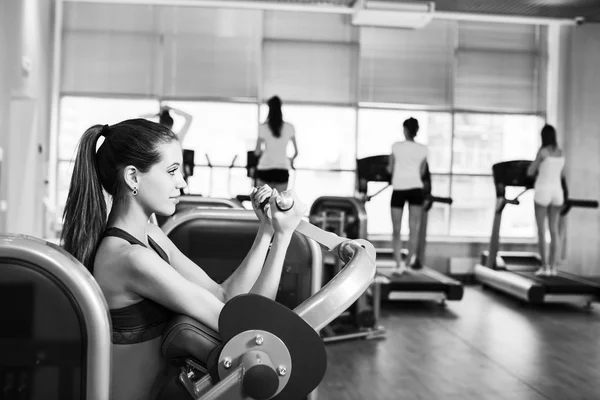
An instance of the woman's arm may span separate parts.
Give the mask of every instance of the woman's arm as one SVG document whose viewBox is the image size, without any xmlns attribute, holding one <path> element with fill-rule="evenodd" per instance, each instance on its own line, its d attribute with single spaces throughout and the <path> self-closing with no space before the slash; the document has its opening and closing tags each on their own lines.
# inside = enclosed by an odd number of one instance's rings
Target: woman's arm
<svg viewBox="0 0 600 400">
<path fill-rule="evenodd" d="M 184 138 L 187 134 L 190 127 L 193 119 L 192 115 L 181 110 L 169 107 L 167 107 L 167 109 L 180 116 L 184 118 L 185 120 L 183 127 L 177 132 L 177 136 L 178 136 L 180 142 L 182 143 Z"/>
<path fill-rule="evenodd" d="M 273 230 L 269 217 L 259 208 L 262 202 L 272 195 L 272 190 L 267 186 L 253 190 L 250 196 L 253 206 L 261 223 L 253 244 L 240 266 L 220 285 L 215 282 L 198 266 L 178 249 L 159 228 L 155 226 L 149 227 L 149 232 L 154 238 L 162 236 L 162 243 L 166 243 L 169 249 L 171 265 L 188 280 L 201 286 L 208 290 L 219 299 L 224 302 L 242 293 L 248 293 L 255 283 L 261 273 L 273 234 Z"/>
<path fill-rule="evenodd" d="M 294 192 L 290 191 L 294 199 L 294 206 L 290 210 L 283 212 L 278 209 L 275 200 L 278 195 L 278 191 L 274 190 L 269 202 L 272 218 L 273 229 L 275 231 L 271 248 L 261 272 L 250 292 L 262 295 L 271 299 L 275 299 L 279 285 L 285 256 L 294 231 L 300 222 L 304 214 L 305 207 L 296 196 Z"/>
<path fill-rule="evenodd" d="M 540 149 L 536 155 L 536 159 L 532 162 L 528 168 L 527 173 L 528 177 L 533 177 L 537 174 L 539 167 L 540 163 L 543 161 L 544 157 L 544 149 Z"/>
<path fill-rule="evenodd" d="M 254 153 L 256 157 L 260 158 L 263 152 L 262 148 L 263 142 L 264 144 L 264 139 L 260 137 L 257 138 L 257 139 L 255 148 Z"/>
<path fill-rule="evenodd" d="M 392 175 L 394 170 L 395 158 L 393 154 L 392 153 L 389 157 L 389 159 L 387 167 L 387 171 L 390 175 L 390 176 Z"/>
<path fill-rule="evenodd" d="M 131 246 L 131 250 L 126 253 L 126 266 L 123 270 L 123 279 L 128 290 L 144 298 L 150 299 L 177 313 L 186 315 L 206 325 L 212 329 L 218 332 L 218 319 L 224 303 L 208 290 L 186 279 L 156 254 L 149 249 L 138 246 Z"/>
</svg>

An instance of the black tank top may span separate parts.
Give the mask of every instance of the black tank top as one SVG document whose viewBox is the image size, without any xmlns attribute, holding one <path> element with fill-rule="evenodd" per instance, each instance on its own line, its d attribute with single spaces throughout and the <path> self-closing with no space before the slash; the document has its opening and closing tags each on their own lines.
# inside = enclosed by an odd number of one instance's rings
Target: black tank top
<svg viewBox="0 0 600 400">
<path fill-rule="evenodd" d="M 173 314 L 170 310 L 155 302 L 149 299 L 145 299 L 137 303 L 124 307 L 110 310 L 113 331 L 112 338 L 113 344 L 132 344 L 144 342 L 155 338 L 161 336 L 167 321 Z M 133 245 L 140 245 L 146 248 L 146 245 L 127 232 L 119 228 L 111 227 L 104 232 L 103 237 L 112 236 L 121 238 Z M 148 241 L 152 249 L 165 261 L 169 263 L 168 257 L 164 250 L 148 235 Z"/>
</svg>

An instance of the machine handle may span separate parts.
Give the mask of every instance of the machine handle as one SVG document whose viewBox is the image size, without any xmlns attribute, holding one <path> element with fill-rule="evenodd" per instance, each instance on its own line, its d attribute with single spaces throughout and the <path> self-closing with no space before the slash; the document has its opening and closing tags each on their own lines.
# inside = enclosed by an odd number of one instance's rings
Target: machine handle
<svg viewBox="0 0 600 400">
<path fill-rule="evenodd" d="M 336 254 L 345 264 L 341 271 L 314 295 L 295 308 L 295 312 L 317 331 L 323 328 L 352 305 L 370 286 L 375 276 L 376 268 L 376 250 L 371 243 L 363 239 L 349 240 L 323 230 L 301 219 L 296 231 L 317 242 Z M 277 207 L 283 211 L 291 209 L 294 204 L 293 198 L 290 193 L 282 192 L 276 200 Z M 267 199 L 261 204 L 264 208 L 268 203 Z"/>
<path fill-rule="evenodd" d="M 576 199 L 568 199 L 565 203 L 564 207 L 561 211 L 561 216 L 565 216 L 569 212 L 572 207 L 583 208 L 598 208 L 600 203 L 596 200 Z"/>
<path fill-rule="evenodd" d="M 337 255 L 346 264 L 340 272 L 315 294 L 293 310 L 318 332 L 351 306 L 368 288 L 374 279 L 376 270 L 375 257 L 375 249 L 372 244 L 365 240 L 360 239 L 356 240 L 344 240 L 337 248 Z M 318 237 L 313 236 L 309 231 L 296 230 L 317 241 Z M 323 231 L 314 226 L 302 221 L 317 231 Z"/>
<path fill-rule="evenodd" d="M 432 203 L 441 203 L 450 205 L 453 203 L 453 199 L 450 197 L 443 197 L 432 196 L 431 195 L 430 200 Z"/>
</svg>

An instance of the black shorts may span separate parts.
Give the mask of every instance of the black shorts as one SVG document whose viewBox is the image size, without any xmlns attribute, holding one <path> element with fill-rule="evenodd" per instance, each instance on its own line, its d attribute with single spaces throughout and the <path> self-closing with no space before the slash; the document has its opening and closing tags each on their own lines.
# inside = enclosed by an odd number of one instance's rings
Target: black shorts
<svg viewBox="0 0 600 400">
<path fill-rule="evenodd" d="M 260 180 L 266 183 L 288 183 L 289 179 L 289 171 L 285 169 L 269 169 L 267 170 L 256 170 L 255 178 Z"/>
<path fill-rule="evenodd" d="M 400 190 L 394 190 L 391 199 L 391 207 L 403 208 L 406 202 L 410 205 L 423 205 L 425 198 L 425 194 L 423 188 L 416 188 L 418 189 Z"/>
</svg>

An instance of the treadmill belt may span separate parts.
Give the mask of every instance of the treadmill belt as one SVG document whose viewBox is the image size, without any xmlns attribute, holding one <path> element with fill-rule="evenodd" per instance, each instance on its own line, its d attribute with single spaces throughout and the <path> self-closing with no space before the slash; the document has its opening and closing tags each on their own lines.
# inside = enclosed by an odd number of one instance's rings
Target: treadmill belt
<svg viewBox="0 0 600 400">
<path fill-rule="evenodd" d="M 412 291 L 420 292 L 427 291 L 437 291 L 442 292 L 446 291 L 446 285 L 417 271 L 408 271 L 399 276 L 395 275 L 389 275 L 390 282 L 389 286 L 391 290 Z"/>
<path fill-rule="evenodd" d="M 537 276 L 534 271 L 515 271 L 513 272 L 543 285 L 546 289 L 546 293 L 551 294 L 596 294 L 600 293 L 600 289 L 594 286 L 585 284 L 562 276 Z"/>
</svg>

